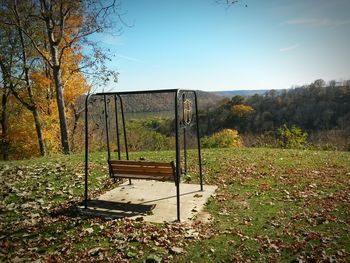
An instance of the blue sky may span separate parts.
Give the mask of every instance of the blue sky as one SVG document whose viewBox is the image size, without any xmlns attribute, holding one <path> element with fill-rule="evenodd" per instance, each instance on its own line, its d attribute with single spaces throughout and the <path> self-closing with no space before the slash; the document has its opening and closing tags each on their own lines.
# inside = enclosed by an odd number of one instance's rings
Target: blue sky
<svg viewBox="0 0 350 263">
<path fill-rule="evenodd" d="M 104 34 L 94 37 L 104 49 L 109 49 L 113 56 L 108 66 L 119 71 L 119 82 L 109 86 L 106 90 L 134 90 L 180 88 L 187 89 L 197 89 L 209 91 L 220 90 L 255 89 L 281 89 L 312 82 L 316 79 L 333 80 L 350 79 L 350 0 L 246 0 L 228 8 L 211 0 L 122 0 L 121 11 L 124 21 L 132 27 L 124 26 L 122 34 Z M 115 33 L 120 28 L 116 26 Z"/>
</svg>

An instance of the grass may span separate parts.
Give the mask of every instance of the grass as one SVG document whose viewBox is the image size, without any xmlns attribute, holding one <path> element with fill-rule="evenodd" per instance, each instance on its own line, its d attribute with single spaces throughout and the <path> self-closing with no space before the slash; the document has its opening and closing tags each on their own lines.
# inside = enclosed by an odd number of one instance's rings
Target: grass
<svg viewBox="0 0 350 263">
<path fill-rule="evenodd" d="M 252 261 L 265 262 L 330 261 L 334 260 L 346 262 L 350 259 L 350 152 L 338 152 L 252 148 L 203 150 L 203 164 L 206 183 L 219 185 L 216 195 L 209 200 L 206 209 L 213 217 L 212 224 L 199 224 L 190 226 L 182 224 L 155 224 L 125 220 L 117 220 L 107 221 L 95 218 L 72 217 L 59 213 L 81 201 L 83 197 L 83 155 L 79 154 L 68 156 L 59 155 L 23 161 L 0 162 L 0 261 L 9 261 L 19 257 L 28 261 L 37 259 L 63 261 L 130 261 L 141 262 L 147 259 L 151 262 L 163 261 L 191 262 L 225 262 L 230 261 L 245 262 Z M 92 197 L 114 187 L 108 176 L 105 153 L 92 153 L 90 157 L 90 192 Z M 143 152 L 130 154 L 131 159 L 145 158 L 149 160 L 165 161 L 173 159 L 174 153 L 170 151 L 162 152 Z M 195 163 L 196 151 L 189 151 L 190 177 L 185 179 L 190 182 L 198 182 L 198 168 Z M 190 229 L 199 233 L 199 237 L 194 239 L 185 237 Z M 179 253 L 174 247 L 182 248 Z"/>
<path fill-rule="evenodd" d="M 350 231 L 349 224 L 350 207 L 349 202 L 350 195 L 349 186 L 349 153 L 266 149 L 217 149 L 206 154 L 208 168 L 215 175 L 220 170 L 220 176 L 214 179 L 212 183 L 218 183 L 220 187 L 216 198 L 206 208 L 214 215 L 215 225 L 219 234 L 210 239 L 193 243 L 188 249 L 187 255 L 180 258 L 179 261 L 215 261 L 219 262 L 230 261 L 280 261 L 289 262 L 295 260 L 329 260 L 333 258 L 338 258 L 345 261 L 349 259 L 350 245 L 348 235 Z M 220 157 L 223 161 L 217 162 Z"/>
</svg>

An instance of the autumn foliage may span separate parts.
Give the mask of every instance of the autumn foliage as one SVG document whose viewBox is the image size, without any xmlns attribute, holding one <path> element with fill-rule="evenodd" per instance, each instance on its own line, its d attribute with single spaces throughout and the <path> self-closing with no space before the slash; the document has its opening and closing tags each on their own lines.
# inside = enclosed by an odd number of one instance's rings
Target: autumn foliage
<svg viewBox="0 0 350 263">
<path fill-rule="evenodd" d="M 78 98 L 90 91 L 85 75 L 93 69 L 95 74 L 101 75 L 98 69 L 108 72 L 103 65 L 104 57 L 95 44 L 89 57 L 82 50 L 87 36 L 93 33 L 102 31 L 104 17 L 100 20 L 98 11 L 99 7 L 104 10 L 102 6 L 98 6 L 96 10 L 82 2 L 63 1 L 3 1 L 0 11 L 0 95 L 1 99 L 0 110 L 0 117 L 1 131 L 0 142 L 1 158 L 6 160 L 10 158 L 15 159 L 64 151 L 68 155 L 73 138 L 69 135 L 76 130 L 79 114 L 82 110 L 75 107 Z M 95 56 L 96 51 L 100 56 Z"/>
<path fill-rule="evenodd" d="M 46 146 L 49 153 L 56 153 L 61 151 L 60 146 L 60 132 L 57 104 L 55 100 L 55 92 L 53 88 L 53 81 L 50 75 L 47 74 L 43 68 L 37 70 L 30 73 L 30 79 L 34 92 L 35 99 L 40 112 L 43 132 Z M 39 154 L 38 144 L 36 138 L 36 133 L 33 118 L 30 112 L 26 109 L 12 96 L 10 96 L 9 123 L 9 151 L 10 157 L 14 159 L 31 157 Z M 81 56 L 72 50 L 67 50 L 63 59 L 62 82 L 65 83 L 64 90 L 64 95 L 66 107 L 67 120 L 71 133 L 73 128 L 75 119 L 74 118 L 73 106 L 74 106 L 78 97 L 89 91 L 90 88 L 84 76 L 79 72 L 73 70 L 78 67 Z M 24 90 L 19 92 L 24 94 Z"/>
<path fill-rule="evenodd" d="M 241 139 L 239 135 L 237 130 L 233 129 L 224 129 L 208 137 L 204 137 L 202 141 L 202 145 L 207 148 L 227 148 L 238 147 L 242 145 Z"/>
<path fill-rule="evenodd" d="M 244 118 L 255 112 L 255 111 L 251 106 L 243 104 L 237 104 L 239 105 L 234 105 L 231 110 L 233 115 L 236 117 L 240 118 Z"/>
</svg>

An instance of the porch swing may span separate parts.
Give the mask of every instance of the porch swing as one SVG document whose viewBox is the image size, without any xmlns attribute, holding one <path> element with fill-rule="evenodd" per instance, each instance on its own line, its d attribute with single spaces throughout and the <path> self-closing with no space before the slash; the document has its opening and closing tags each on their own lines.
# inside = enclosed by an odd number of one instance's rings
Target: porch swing
<svg viewBox="0 0 350 263">
<path fill-rule="evenodd" d="M 106 134 L 107 150 L 107 160 L 110 176 L 114 181 L 124 178 L 128 179 L 131 185 L 132 179 L 143 180 L 170 181 L 175 181 L 177 206 L 177 221 L 180 221 L 180 186 L 181 176 L 187 174 L 187 131 L 193 124 L 193 113 L 192 109 L 194 103 L 195 115 L 195 122 L 197 142 L 198 159 L 198 163 L 200 183 L 200 190 L 203 191 L 203 179 L 201 157 L 201 150 L 199 133 L 197 91 L 189 90 L 168 89 L 166 90 L 154 90 L 142 91 L 120 92 L 111 92 L 91 94 L 87 95 L 85 101 L 85 182 L 84 207 L 88 208 L 88 185 L 89 167 L 88 163 L 89 159 L 89 131 L 88 127 L 89 119 L 89 113 L 88 108 L 89 102 L 92 97 L 102 97 L 104 106 L 104 114 Z M 128 95 L 151 94 L 160 94 L 165 93 L 173 94 L 174 98 L 175 138 L 175 161 L 163 162 L 133 160 L 129 160 L 128 144 L 126 133 L 124 106 L 122 97 Z M 118 157 L 117 161 L 111 158 L 111 150 L 108 121 L 109 115 L 109 110 L 107 106 L 107 97 L 111 96 L 114 100 L 114 106 Z M 119 127 L 118 113 L 121 114 L 121 119 L 126 160 L 122 160 Z M 184 164 L 182 168 L 181 163 L 180 128 L 183 132 L 183 154 Z M 191 93 L 194 97 L 194 101 L 188 98 Z M 120 108 L 120 112 L 118 110 L 118 103 Z"/>
</svg>

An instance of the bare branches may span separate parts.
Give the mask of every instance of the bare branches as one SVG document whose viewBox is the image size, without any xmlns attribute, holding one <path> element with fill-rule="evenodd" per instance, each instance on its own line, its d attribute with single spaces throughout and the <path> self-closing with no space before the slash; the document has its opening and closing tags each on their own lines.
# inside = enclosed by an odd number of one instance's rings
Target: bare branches
<svg viewBox="0 0 350 263">
<path fill-rule="evenodd" d="M 23 42 L 23 37 L 22 33 L 24 33 L 28 38 L 32 44 L 33 46 L 43 59 L 50 65 L 51 65 L 51 63 L 49 59 L 39 47 L 38 43 L 33 39 L 32 34 L 29 33 L 22 24 L 21 17 L 20 19 L 21 15 L 19 14 L 17 2 L 16 0 L 14 2 L 13 8 L 13 12 L 15 16 L 15 20 L 13 21 L 21 35 Z"/>
<path fill-rule="evenodd" d="M 2 59 L 0 59 L 0 66 L 1 70 L 4 80 L 4 86 L 6 86 L 9 90 L 15 97 L 21 103 L 28 109 L 31 110 L 33 106 L 34 105 L 31 105 L 22 98 L 18 93 L 16 89 L 19 84 L 19 82 L 14 83 L 10 73 L 10 69 L 7 67 Z"/>
<path fill-rule="evenodd" d="M 96 16 L 97 20 L 100 16 L 100 14 L 103 19 L 105 19 L 107 16 L 109 11 L 112 9 L 114 10 L 116 3 L 116 1 L 114 0 L 113 1 L 110 5 L 104 6 L 103 5 L 97 13 Z"/>
<path fill-rule="evenodd" d="M 22 45 L 22 51 L 24 47 L 23 42 L 32 47 L 32 51 L 31 57 L 36 56 L 40 58 L 50 69 L 53 78 L 55 74 L 61 75 L 63 73 L 59 72 L 54 74 L 55 69 L 61 71 L 62 62 L 68 49 L 72 53 L 79 52 L 81 57 L 77 63 L 69 66 L 67 70 L 72 73 L 79 72 L 85 74 L 87 78 L 105 82 L 112 78 L 116 80 L 118 76 L 116 72 L 107 69 L 105 62 L 111 58 L 102 50 L 97 47 L 97 43 L 92 43 L 88 38 L 90 35 L 104 31 L 111 27 L 115 21 L 115 16 L 123 25 L 128 26 L 119 13 L 120 4 L 119 0 L 104 1 L 100 0 L 71 1 L 67 0 L 58 0 L 54 1 L 46 0 L 39 0 L 35 1 L 25 0 L 8 1 L 7 6 L 9 13 L 9 19 L 2 19 L 1 24 L 6 23 L 16 28 L 19 34 Z M 28 73 L 25 66 L 22 73 L 19 76 L 17 73 L 18 81 L 24 81 L 28 82 Z M 80 50 L 82 45 L 86 49 L 91 49 L 86 56 Z M 27 65 L 27 54 L 23 53 L 20 58 Z M 116 14 L 113 19 L 109 17 L 112 13 Z M 55 81 L 61 78 L 56 76 Z M 63 89 L 65 83 L 61 83 Z"/>
<path fill-rule="evenodd" d="M 242 0 L 216 0 L 214 1 L 218 4 L 221 4 L 227 6 L 227 8 L 228 8 L 234 5 L 240 3 L 238 2 L 242 2 Z M 246 4 L 242 4 L 246 7 L 248 7 L 248 5 Z"/>
<path fill-rule="evenodd" d="M 239 0 L 216 0 L 215 2 L 219 4 L 232 5 L 239 2 Z"/>
</svg>

